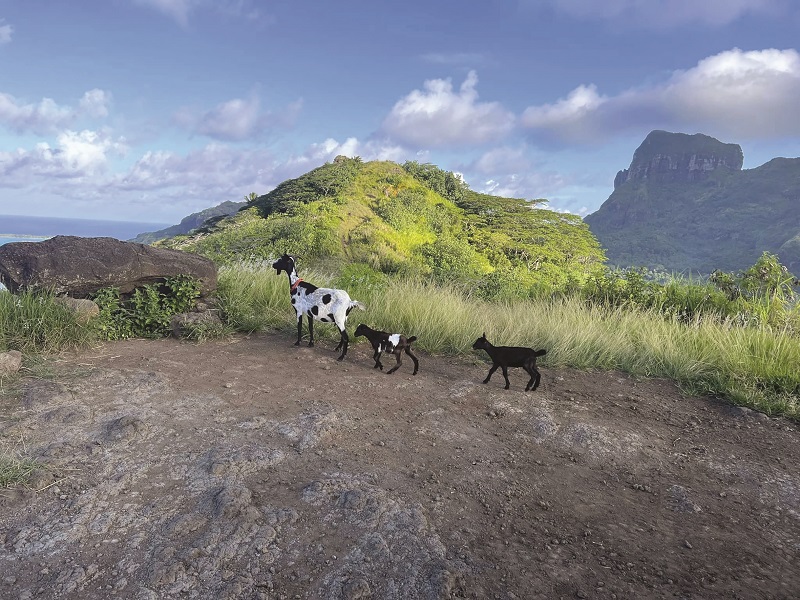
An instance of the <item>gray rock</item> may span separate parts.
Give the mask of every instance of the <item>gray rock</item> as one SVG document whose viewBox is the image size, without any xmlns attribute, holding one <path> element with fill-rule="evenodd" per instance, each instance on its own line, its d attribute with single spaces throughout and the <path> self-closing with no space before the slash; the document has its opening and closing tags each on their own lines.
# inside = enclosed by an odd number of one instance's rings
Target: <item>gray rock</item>
<svg viewBox="0 0 800 600">
<path fill-rule="evenodd" d="M 217 276 L 216 266 L 211 260 L 194 254 L 117 240 L 109 237 L 57 236 L 41 242 L 15 242 L 0 246 L 0 280 L 12 293 L 22 289 L 48 289 L 59 295 L 66 295 L 76 298 L 85 298 L 100 289 L 111 286 L 117 287 L 123 295 L 131 293 L 136 288 L 148 284 L 158 283 L 169 277 L 187 275 L 197 278 L 201 283 L 201 296 L 206 296 L 216 288 Z"/>
</svg>

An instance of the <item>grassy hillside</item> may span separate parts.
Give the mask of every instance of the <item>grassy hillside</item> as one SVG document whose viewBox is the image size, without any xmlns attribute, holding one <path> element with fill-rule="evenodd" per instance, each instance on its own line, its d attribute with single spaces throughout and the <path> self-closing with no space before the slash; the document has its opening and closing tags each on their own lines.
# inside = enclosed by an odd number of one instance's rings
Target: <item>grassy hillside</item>
<svg viewBox="0 0 800 600">
<path fill-rule="evenodd" d="M 266 259 L 287 251 L 298 256 L 306 263 L 326 263 L 336 267 L 354 263 L 371 272 L 416 276 L 429 275 L 438 280 L 471 283 L 483 297 L 515 296 L 520 288 L 532 293 L 545 286 L 563 286 L 570 282 L 581 282 L 600 271 L 605 258 L 595 238 L 579 217 L 538 209 L 525 200 L 476 194 L 455 176 L 430 165 L 408 163 L 401 165 L 386 161 L 363 162 L 358 158 L 339 157 L 335 160 L 300 177 L 282 183 L 270 193 L 251 200 L 247 209 L 214 225 L 209 231 L 159 242 L 166 246 L 201 253 L 222 264 L 243 259 Z"/>
</svg>

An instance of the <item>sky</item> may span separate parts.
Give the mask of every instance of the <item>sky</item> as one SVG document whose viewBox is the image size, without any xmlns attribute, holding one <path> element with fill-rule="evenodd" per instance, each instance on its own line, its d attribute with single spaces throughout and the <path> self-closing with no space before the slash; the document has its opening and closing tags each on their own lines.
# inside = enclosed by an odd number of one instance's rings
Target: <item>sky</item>
<svg viewBox="0 0 800 600">
<path fill-rule="evenodd" d="M 652 129 L 705 134 L 742 146 L 746 170 L 776 157 L 800 157 L 800 4 L 792 0 L 412 0 L 400 3 L 375 0 L 140 0 L 26 1 L 0 0 L 0 214 L 101 219 L 172 224 L 192 213 L 254 193 L 260 195 L 343 154 L 368 160 L 419 161 L 461 174 L 472 190 L 509 197 L 547 200 L 546 208 L 585 216 L 597 210 L 611 193 L 616 172 L 629 166 L 634 151 Z"/>
</svg>

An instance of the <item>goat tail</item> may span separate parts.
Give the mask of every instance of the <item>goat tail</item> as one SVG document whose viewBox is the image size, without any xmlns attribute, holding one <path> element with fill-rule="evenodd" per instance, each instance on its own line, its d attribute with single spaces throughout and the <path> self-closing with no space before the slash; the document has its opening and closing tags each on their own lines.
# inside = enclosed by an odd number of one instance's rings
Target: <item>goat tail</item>
<svg viewBox="0 0 800 600">
<path fill-rule="evenodd" d="M 535 351 L 534 355 L 537 357 L 546 355 L 547 353 L 548 352 L 544 349 L 540 349 L 542 350 Z"/>
<path fill-rule="evenodd" d="M 417 340 L 418 339 L 417 336 L 412 336 L 408 338 L 407 339 L 407 343 L 409 344 Z"/>
</svg>

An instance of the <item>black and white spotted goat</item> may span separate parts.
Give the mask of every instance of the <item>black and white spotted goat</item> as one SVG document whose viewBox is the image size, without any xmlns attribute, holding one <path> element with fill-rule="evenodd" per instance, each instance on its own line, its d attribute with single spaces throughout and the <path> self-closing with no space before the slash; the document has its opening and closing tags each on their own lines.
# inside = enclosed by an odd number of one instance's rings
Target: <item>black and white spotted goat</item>
<svg viewBox="0 0 800 600">
<path fill-rule="evenodd" d="M 525 347 L 493 346 L 487 339 L 485 332 L 482 337 L 478 338 L 472 346 L 474 350 L 482 349 L 486 351 L 492 360 L 493 364 L 483 382 L 485 385 L 489 382 L 492 375 L 497 369 L 501 367 L 505 382 L 505 389 L 509 389 L 508 367 L 522 367 L 531 377 L 524 391 L 536 390 L 539 385 L 541 376 L 536 366 L 536 358 L 547 354 L 546 349 L 536 350 Z"/>
<path fill-rule="evenodd" d="M 375 352 L 373 356 L 375 363 L 374 368 L 379 368 L 383 371 L 383 366 L 380 361 L 380 357 L 383 352 L 396 355 L 397 364 L 386 373 L 391 374 L 397 370 L 402 364 L 402 360 L 401 356 L 403 351 L 410 356 L 414 364 L 413 376 L 418 373 L 419 366 L 419 362 L 417 358 L 411 351 L 411 345 L 417 338 L 416 336 L 406 337 L 400 334 L 391 334 L 386 332 L 373 329 L 364 324 L 359 324 L 355 331 L 355 336 L 365 336 L 370 342 Z"/>
<path fill-rule="evenodd" d="M 291 301 L 297 315 L 297 328 L 298 336 L 295 345 L 299 345 L 302 337 L 302 321 L 303 315 L 307 316 L 309 335 L 309 346 L 314 346 L 313 323 L 314 319 L 324 322 L 334 322 L 340 331 L 341 339 L 335 350 L 343 350 L 337 360 L 343 360 L 347 352 L 349 339 L 346 329 L 346 319 L 352 309 L 356 307 L 365 311 L 365 306 L 360 302 L 351 299 L 346 291 L 340 289 L 326 288 L 320 288 L 301 279 L 296 272 L 296 260 L 292 255 L 285 254 L 272 264 L 279 276 L 283 270 L 287 273 L 290 285 Z"/>
</svg>

